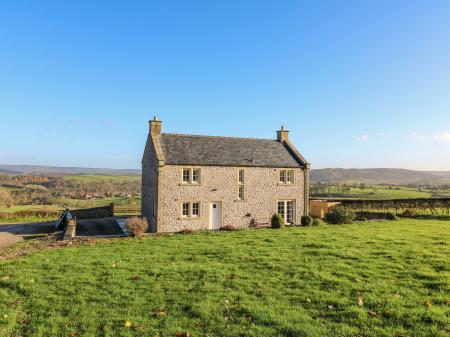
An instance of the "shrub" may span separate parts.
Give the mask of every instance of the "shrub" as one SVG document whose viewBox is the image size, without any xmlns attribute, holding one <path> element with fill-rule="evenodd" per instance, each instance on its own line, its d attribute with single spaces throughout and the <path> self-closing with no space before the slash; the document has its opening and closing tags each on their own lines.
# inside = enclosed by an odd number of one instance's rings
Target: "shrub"
<svg viewBox="0 0 450 337">
<path fill-rule="evenodd" d="M 326 222 L 332 224 L 347 224 L 352 223 L 355 219 L 355 213 L 350 209 L 346 207 L 342 206 L 339 206 L 332 208 L 325 218 Z"/>
<path fill-rule="evenodd" d="M 313 226 L 320 226 L 325 225 L 324 221 L 320 220 L 322 219 L 315 218 L 314 220 L 313 218 L 312 225 Z"/>
<path fill-rule="evenodd" d="M 148 228 L 148 223 L 146 219 L 145 218 L 131 217 L 126 220 L 126 224 L 128 228 L 131 232 L 134 237 L 139 236 L 146 232 Z"/>
<path fill-rule="evenodd" d="M 387 220 L 395 221 L 398 220 L 398 219 L 395 213 L 391 212 L 387 212 L 385 216 Z"/>
<path fill-rule="evenodd" d="M 311 225 L 313 221 L 312 217 L 309 215 L 303 215 L 301 218 L 301 225 L 304 226 L 311 226 Z"/>
<path fill-rule="evenodd" d="M 195 231 L 189 228 L 185 228 L 181 230 L 177 233 L 184 234 L 191 234 Z"/>
<path fill-rule="evenodd" d="M 414 209 L 405 209 L 402 214 L 403 217 L 408 218 L 413 218 L 418 216 L 418 212 Z"/>
<path fill-rule="evenodd" d="M 284 227 L 285 223 L 283 217 L 279 214 L 275 214 L 272 216 L 271 223 L 271 227 L 274 228 L 279 228 Z"/>
<path fill-rule="evenodd" d="M 220 230 L 225 231 L 234 231 L 237 229 L 232 225 L 226 225 L 221 227 L 220 226 Z"/>
</svg>

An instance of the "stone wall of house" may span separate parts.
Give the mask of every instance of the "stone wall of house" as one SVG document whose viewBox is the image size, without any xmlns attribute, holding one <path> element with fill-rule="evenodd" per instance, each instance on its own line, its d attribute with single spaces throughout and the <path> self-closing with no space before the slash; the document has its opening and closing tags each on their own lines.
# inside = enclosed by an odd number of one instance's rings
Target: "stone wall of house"
<svg viewBox="0 0 450 337">
<path fill-rule="evenodd" d="M 277 212 L 277 200 L 295 200 L 295 223 L 300 223 L 300 218 L 304 213 L 304 173 L 302 169 L 294 169 L 294 184 L 279 184 L 279 168 L 274 168 L 207 166 L 201 166 L 201 182 L 197 185 L 185 185 L 181 183 L 183 169 L 191 166 L 183 166 L 167 165 L 160 168 L 159 213 L 157 228 L 157 232 L 174 232 L 186 229 L 209 229 L 209 222 L 210 202 L 222 201 L 223 225 L 231 225 L 237 227 L 245 227 L 250 225 L 252 219 L 257 222 L 269 222 L 273 214 Z M 181 219 L 182 202 L 201 202 L 200 217 L 195 219 Z M 238 200 L 238 169 L 244 169 L 245 173 L 244 183 L 245 191 L 245 201 Z"/>
<path fill-rule="evenodd" d="M 142 163 L 142 177 L 141 200 L 141 216 L 147 219 L 149 226 L 149 232 L 156 232 L 156 220 L 157 210 L 153 208 L 157 206 L 158 187 L 158 161 L 156 157 L 156 153 L 153 140 L 151 134 L 149 134 L 144 153 Z"/>
</svg>

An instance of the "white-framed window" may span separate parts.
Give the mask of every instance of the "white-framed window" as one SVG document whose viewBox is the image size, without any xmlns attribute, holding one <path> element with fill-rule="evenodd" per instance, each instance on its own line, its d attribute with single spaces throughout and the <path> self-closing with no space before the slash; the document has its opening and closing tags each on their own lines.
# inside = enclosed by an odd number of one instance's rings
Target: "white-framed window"
<svg viewBox="0 0 450 337">
<path fill-rule="evenodd" d="M 198 202 L 193 202 L 192 205 L 192 212 L 191 216 L 193 217 L 197 217 L 200 216 L 200 203 Z"/>
<path fill-rule="evenodd" d="M 294 181 L 294 171 L 292 170 L 287 170 L 286 173 L 286 183 L 293 183 Z"/>
<path fill-rule="evenodd" d="M 182 183 L 187 184 L 191 183 L 190 182 L 190 169 L 183 169 L 182 172 Z"/>
<path fill-rule="evenodd" d="M 280 170 L 279 173 L 279 183 L 286 184 L 292 184 L 294 181 L 294 170 Z"/>
<path fill-rule="evenodd" d="M 182 217 L 189 217 L 190 215 L 190 203 L 188 202 L 183 202 L 182 205 Z"/>
<path fill-rule="evenodd" d="M 294 200 L 279 200 L 277 204 L 277 212 L 282 216 L 286 223 L 291 224 L 295 223 L 295 204 Z"/>
<path fill-rule="evenodd" d="M 195 184 L 201 183 L 200 182 L 200 169 L 193 169 L 192 172 L 192 183 Z"/>
<path fill-rule="evenodd" d="M 239 184 L 244 184 L 244 171 L 245 170 L 241 169 L 240 168 L 238 176 L 238 180 Z"/>
<path fill-rule="evenodd" d="M 201 207 L 201 206 L 200 202 L 184 202 L 182 203 L 181 216 L 183 218 L 193 218 L 200 217 Z"/>
<path fill-rule="evenodd" d="M 245 189 L 244 185 L 245 177 L 245 173 L 243 169 L 240 169 L 238 172 L 238 200 L 244 200 L 245 198 Z"/>
<path fill-rule="evenodd" d="M 244 200 L 244 187 L 245 186 L 241 185 L 239 186 L 238 187 L 238 199 L 240 200 Z"/>
<path fill-rule="evenodd" d="M 189 168 L 183 168 L 182 171 L 182 183 L 185 184 L 199 184 L 201 179 L 201 170 L 198 168 L 193 168 L 195 169 Z"/>
</svg>

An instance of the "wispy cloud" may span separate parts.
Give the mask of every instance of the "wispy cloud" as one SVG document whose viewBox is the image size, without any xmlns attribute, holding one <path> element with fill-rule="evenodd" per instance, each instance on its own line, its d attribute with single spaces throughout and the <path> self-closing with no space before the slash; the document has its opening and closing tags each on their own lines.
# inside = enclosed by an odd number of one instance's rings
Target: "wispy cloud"
<svg viewBox="0 0 450 337">
<path fill-rule="evenodd" d="M 434 141 L 435 140 L 442 141 L 450 141 L 450 132 L 443 132 L 439 133 L 435 133 L 433 136 Z"/>
<path fill-rule="evenodd" d="M 414 131 L 412 132 L 410 132 L 409 137 L 410 139 L 415 140 L 421 141 L 426 139 L 426 136 L 422 134 L 418 133 Z"/>
<path fill-rule="evenodd" d="M 441 132 L 435 133 L 432 135 L 428 135 L 415 132 L 412 132 L 409 134 L 409 138 L 416 141 L 426 141 L 430 140 L 435 141 L 446 141 L 450 142 L 450 132 Z"/>
<path fill-rule="evenodd" d="M 374 135 L 377 135 L 375 136 L 381 139 L 388 139 L 392 136 L 391 135 L 384 132 L 378 132 Z"/>
<path fill-rule="evenodd" d="M 369 137 L 369 135 L 368 134 L 364 134 L 362 135 L 357 136 L 353 139 L 355 139 L 355 141 L 359 142 L 363 142 L 368 141 Z"/>
</svg>

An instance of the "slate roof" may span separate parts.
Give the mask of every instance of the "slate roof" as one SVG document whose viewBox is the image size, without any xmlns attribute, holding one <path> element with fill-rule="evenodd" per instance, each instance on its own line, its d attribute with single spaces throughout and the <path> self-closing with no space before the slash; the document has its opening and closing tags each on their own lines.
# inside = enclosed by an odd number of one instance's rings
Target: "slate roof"
<svg viewBox="0 0 450 337">
<path fill-rule="evenodd" d="M 277 140 L 244 138 L 189 135 L 162 133 L 160 137 L 160 141 L 164 156 L 165 164 L 180 165 L 203 165 L 226 166 L 270 167 L 286 167 L 288 168 L 303 167 L 303 163 L 299 162 L 287 147 Z"/>
</svg>

